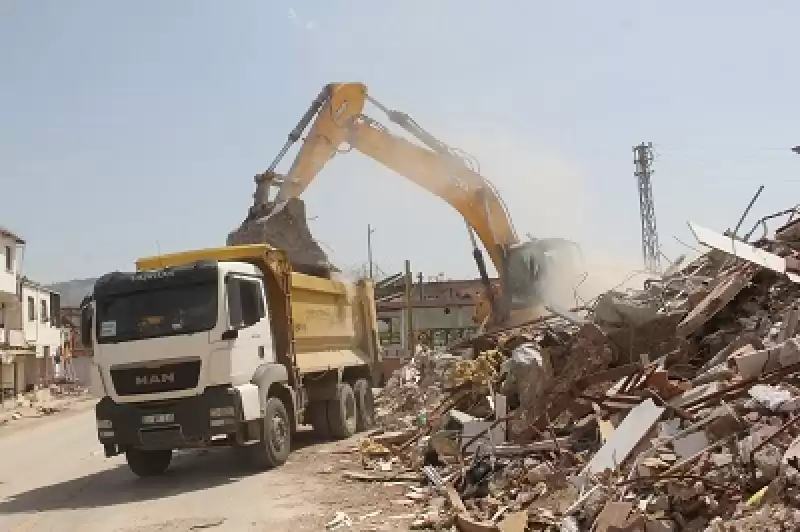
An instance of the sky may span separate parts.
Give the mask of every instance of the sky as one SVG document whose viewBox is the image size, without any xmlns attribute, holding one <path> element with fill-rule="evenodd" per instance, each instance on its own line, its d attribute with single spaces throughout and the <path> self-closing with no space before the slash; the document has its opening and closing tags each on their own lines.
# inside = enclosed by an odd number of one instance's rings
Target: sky
<svg viewBox="0 0 800 532">
<path fill-rule="evenodd" d="M 800 143 L 797 60 L 800 3 L 789 1 L 581 1 L 375 0 L 220 1 L 0 0 L 0 223 L 27 240 L 24 268 L 27 275 L 44 282 L 90 277 L 113 270 L 130 270 L 137 257 L 224 244 L 227 233 L 241 223 L 252 200 L 254 175 L 265 170 L 321 86 L 332 81 L 361 81 L 378 101 L 405 112 L 442 140 L 469 153 L 499 190 L 521 235 L 570 238 L 582 245 L 589 262 L 610 267 L 608 282 L 642 266 L 639 206 L 631 147 L 642 142 L 654 143 L 653 188 L 661 249 L 670 259 L 690 250 L 677 240 L 696 246 L 686 226 L 687 219 L 719 231 L 733 226 L 759 185 L 766 185 L 746 226 L 762 215 L 794 206 L 800 196 L 800 157 L 789 150 Z M 336 155 L 304 194 L 312 231 L 337 265 L 357 265 L 367 260 L 367 225 L 372 224 L 375 262 L 385 273 L 399 272 L 405 259 L 426 275 L 476 277 L 468 236 L 459 215 L 442 201 L 354 151 Z M 387 123 L 377 108 L 367 108 L 368 116 Z"/>
</svg>

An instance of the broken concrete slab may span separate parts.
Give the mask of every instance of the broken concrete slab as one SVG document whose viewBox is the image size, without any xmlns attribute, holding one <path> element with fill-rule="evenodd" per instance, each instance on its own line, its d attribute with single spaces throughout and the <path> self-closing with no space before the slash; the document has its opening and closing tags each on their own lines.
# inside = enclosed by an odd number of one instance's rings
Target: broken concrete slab
<svg viewBox="0 0 800 532">
<path fill-rule="evenodd" d="M 671 442 L 676 453 L 681 460 L 694 455 L 706 448 L 710 443 L 704 431 L 698 431 L 675 439 Z"/>
<path fill-rule="evenodd" d="M 764 250 L 756 248 L 744 242 L 720 234 L 690 222 L 689 227 L 699 243 L 745 260 L 755 265 L 772 270 L 777 273 L 786 275 L 794 283 L 800 282 L 800 276 L 787 271 L 786 262 L 784 258 Z"/>
<path fill-rule="evenodd" d="M 750 282 L 757 272 L 757 267 L 749 266 L 732 271 L 717 284 L 714 288 L 683 320 L 678 326 L 676 333 L 679 337 L 685 338 L 694 333 L 736 297 L 739 292 Z"/>
<path fill-rule="evenodd" d="M 776 346 L 756 351 L 748 350 L 742 350 L 731 357 L 729 363 L 745 379 L 754 378 L 766 373 L 785 367 L 800 363 L 800 338 L 794 337 Z"/>
<path fill-rule="evenodd" d="M 667 403 L 673 407 L 681 407 L 686 404 L 692 403 L 697 401 L 704 397 L 707 397 L 717 393 L 724 389 L 724 384 L 717 381 L 715 381 L 710 383 L 691 388 L 679 396 L 673 398 Z"/>
<path fill-rule="evenodd" d="M 607 469 L 615 470 L 618 466 L 626 460 L 633 449 L 650 431 L 665 411 L 664 407 L 657 406 L 652 399 L 648 399 L 632 409 L 616 429 L 609 439 L 593 457 L 575 481 L 577 486 L 585 486 L 589 475 L 601 473 Z"/>
<path fill-rule="evenodd" d="M 599 297 L 594 310 L 594 316 L 596 320 L 607 323 L 620 324 L 624 323 L 639 326 L 656 318 L 660 308 L 660 302 L 652 300 L 636 300 L 626 296 L 626 294 L 615 292 L 607 292 Z"/>
</svg>

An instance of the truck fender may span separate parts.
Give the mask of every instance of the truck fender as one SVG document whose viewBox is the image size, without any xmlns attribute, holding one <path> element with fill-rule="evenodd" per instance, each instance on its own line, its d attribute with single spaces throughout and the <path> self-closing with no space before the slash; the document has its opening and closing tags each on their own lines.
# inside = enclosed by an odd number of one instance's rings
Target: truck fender
<svg viewBox="0 0 800 532">
<path fill-rule="evenodd" d="M 288 372 L 285 366 L 277 363 L 266 363 L 258 367 L 255 372 L 251 381 L 258 388 L 259 402 L 259 411 L 263 410 L 269 395 L 269 391 L 275 383 L 280 385 L 283 393 L 280 394 L 282 398 L 292 402 L 286 405 L 294 413 L 294 391 L 287 385 L 288 381 Z"/>
<path fill-rule="evenodd" d="M 261 401 L 259 395 L 259 388 L 254 384 L 250 383 L 234 386 L 237 393 L 241 407 L 243 421 L 249 421 L 261 418 Z"/>
<path fill-rule="evenodd" d="M 267 363 L 259 366 L 255 371 L 250 382 L 262 389 L 268 390 L 273 383 L 284 383 L 288 382 L 288 371 L 284 365 L 276 363 Z"/>
</svg>

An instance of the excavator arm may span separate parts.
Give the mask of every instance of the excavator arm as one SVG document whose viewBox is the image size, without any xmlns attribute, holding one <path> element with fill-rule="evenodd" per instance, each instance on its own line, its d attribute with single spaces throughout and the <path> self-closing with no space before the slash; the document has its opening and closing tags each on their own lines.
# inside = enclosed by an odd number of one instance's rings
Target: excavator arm
<svg viewBox="0 0 800 532">
<path fill-rule="evenodd" d="M 447 202 L 465 219 L 473 246 L 473 253 L 486 287 L 495 321 L 504 321 L 511 307 L 530 306 L 536 296 L 535 282 L 539 262 L 532 247 L 520 243 L 503 202 L 490 182 L 468 166 L 467 161 L 457 152 L 422 129 L 407 115 L 386 108 L 368 96 L 366 86 L 359 83 L 339 83 L 326 86 L 289 136 L 286 144 L 267 171 L 257 178 L 258 187 L 252 216 L 267 216 L 279 210 L 286 201 L 301 195 L 330 159 L 345 146 L 361 152 Z M 402 127 L 425 146 L 419 145 L 389 132 L 386 127 L 362 113 L 368 100 L 387 114 L 390 121 Z M 500 278 L 502 303 L 495 302 L 482 256 L 473 235 L 473 231 L 485 248 Z M 287 174 L 283 177 L 275 173 L 275 169 L 292 144 L 298 140 L 314 119 L 302 145 Z M 270 190 L 277 186 L 278 191 L 273 201 L 269 200 Z"/>
</svg>

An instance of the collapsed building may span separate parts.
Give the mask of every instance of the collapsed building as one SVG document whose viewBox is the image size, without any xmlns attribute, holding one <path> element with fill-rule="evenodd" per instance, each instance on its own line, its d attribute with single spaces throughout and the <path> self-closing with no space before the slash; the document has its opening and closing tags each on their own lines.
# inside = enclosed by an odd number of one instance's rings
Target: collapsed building
<svg viewBox="0 0 800 532">
<path fill-rule="evenodd" d="M 490 332 L 453 345 L 447 357 L 422 349 L 391 379 L 379 399 L 379 427 L 358 448 L 365 471 L 345 471 L 348 481 L 406 484 L 405 498 L 416 514 L 410 528 L 470 531 L 668 531 L 799 530 L 800 522 L 800 221 L 794 221 L 751 244 L 692 224 L 696 238 L 712 250 L 688 264 L 673 264 L 663 276 L 649 280 L 642 290 L 605 293 L 586 306 L 562 311 L 511 329 Z"/>
</svg>

